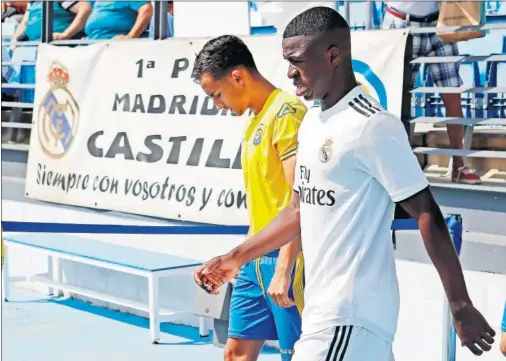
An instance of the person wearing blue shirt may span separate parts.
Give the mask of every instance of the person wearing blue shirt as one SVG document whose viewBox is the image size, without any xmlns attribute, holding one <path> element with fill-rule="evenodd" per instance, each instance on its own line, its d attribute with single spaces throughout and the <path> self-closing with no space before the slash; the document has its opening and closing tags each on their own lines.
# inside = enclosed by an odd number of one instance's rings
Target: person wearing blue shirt
<svg viewBox="0 0 506 361">
<path fill-rule="evenodd" d="M 173 1 L 169 1 L 168 4 L 167 25 L 167 36 L 170 37 L 174 37 L 174 30 L 173 9 Z M 149 31 L 149 36 L 150 38 L 154 38 L 154 17 L 153 17 L 150 24 Z"/>
<path fill-rule="evenodd" d="M 500 345 L 500 349 L 504 356 L 506 356 L 506 302 L 505 300 L 505 305 L 504 307 L 502 323 L 501 328 L 502 333 L 501 338 Z"/>
<path fill-rule="evenodd" d="M 71 39 L 80 35 L 91 12 L 91 7 L 89 3 L 85 1 L 53 1 L 53 39 L 58 40 Z M 37 41 L 41 39 L 42 19 L 42 1 L 31 1 L 28 6 L 23 19 L 17 28 L 12 40 L 17 41 L 27 40 L 30 41 Z"/>
<path fill-rule="evenodd" d="M 95 1 L 93 4 L 93 9 L 85 28 L 86 36 L 90 39 L 132 39 L 136 38 L 147 37 L 148 33 L 147 29 L 153 15 L 153 7 L 150 1 Z"/>
</svg>

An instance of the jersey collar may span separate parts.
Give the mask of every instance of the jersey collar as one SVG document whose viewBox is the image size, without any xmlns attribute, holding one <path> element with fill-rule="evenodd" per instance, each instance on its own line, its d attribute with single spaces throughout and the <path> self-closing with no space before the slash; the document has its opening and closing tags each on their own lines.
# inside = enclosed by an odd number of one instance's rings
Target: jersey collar
<svg viewBox="0 0 506 361">
<path fill-rule="evenodd" d="M 365 94 L 362 86 L 358 85 L 349 92 L 338 102 L 330 108 L 320 112 L 320 119 L 325 122 L 329 120 L 333 116 L 349 108 L 350 108 L 349 104 L 353 99 L 357 97 L 361 94 L 363 95 Z"/>
<path fill-rule="evenodd" d="M 262 109 L 259 113 L 254 115 L 254 118 L 259 119 L 261 119 L 266 110 L 269 109 L 269 108 L 280 93 L 282 89 L 276 88 L 277 89 L 273 90 L 267 99 Z"/>
</svg>

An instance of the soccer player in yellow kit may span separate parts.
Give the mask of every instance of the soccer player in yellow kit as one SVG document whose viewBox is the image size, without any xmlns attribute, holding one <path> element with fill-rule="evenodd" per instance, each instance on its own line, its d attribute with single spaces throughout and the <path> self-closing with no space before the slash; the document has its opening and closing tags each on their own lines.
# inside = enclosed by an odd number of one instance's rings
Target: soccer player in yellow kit
<svg viewBox="0 0 506 361">
<path fill-rule="evenodd" d="M 258 72 L 252 54 L 242 40 L 234 36 L 226 35 L 208 41 L 196 57 L 192 77 L 213 100 L 219 109 L 226 108 L 241 116 L 249 109 L 255 113 L 246 124 L 242 146 L 242 162 L 250 224 L 248 236 L 252 236 L 263 228 L 290 202 L 294 177 L 298 129 L 307 110 L 306 106 L 297 98 L 277 88 Z M 225 361 L 256 361 L 265 340 L 279 340 L 282 361 L 291 361 L 294 345 L 301 333 L 301 320 L 300 313 L 303 307 L 303 260 L 300 240 L 245 265 L 234 282 L 230 307 L 229 336 L 225 349 Z"/>
</svg>

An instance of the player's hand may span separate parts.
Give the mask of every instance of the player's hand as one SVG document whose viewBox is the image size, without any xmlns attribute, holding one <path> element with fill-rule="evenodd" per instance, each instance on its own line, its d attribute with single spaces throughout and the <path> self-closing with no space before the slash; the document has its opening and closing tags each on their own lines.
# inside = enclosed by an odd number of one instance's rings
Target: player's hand
<svg viewBox="0 0 506 361">
<path fill-rule="evenodd" d="M 63 40 L 67 39 L 67 37 L 64 33 L 60 33 L 57 32 L 53 33 L 53 40 Z"/>
<path fill-rule="evenodd" d="M 127 40 L 131 38 L 127 35 L 118 35 L 114 37 L 114 39 L 119 40 Z"/>
<path fill-rule="evenodd" d="M 453 322 L 455 330 L 461 341 L 462 346 L 466 346 L 474 355 L 481 355 L 485 351 L 490 351 L 492 343 L 494 342 L 495 332 L 490 326 L 479 311 L 471 304 L 467 304 L 454 312 L 453 311 L 454 320 Z"/>
<path fill-rule="evenodd" d="M 226 255 L 216 257 L 207 262 L 196 271 L 194 275 L 194 279 L 197 284 L 209 294 L 218 294 L 221 286 L 232 279 L 237 276 L 240 267 L 237 261 Z"/>
<path fill-rule="evenodd" d="M 291 273 L 287 272 L 278 272 L 276 271 L 268 289 L 268 294 L 278 306 L 283 308 L 287 308 L 297 305 L 289 296 L 289 289 L 291 281 Z"/>
</svg>

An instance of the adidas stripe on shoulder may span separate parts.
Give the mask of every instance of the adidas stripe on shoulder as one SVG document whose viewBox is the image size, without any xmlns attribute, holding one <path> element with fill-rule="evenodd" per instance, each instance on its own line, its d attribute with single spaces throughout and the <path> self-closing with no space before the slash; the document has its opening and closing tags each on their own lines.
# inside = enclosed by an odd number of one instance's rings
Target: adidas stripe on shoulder
<svg viewBox="0 0 506 361">
<path fill-rule="evenodd" d="M 374 104 L 372 103 L 365 97 L 361 94 L 360 94 L 351 101 L 347 104 L 360 114 L 366 117 L 369 117 L 383 110 Z"/>
</svg>

